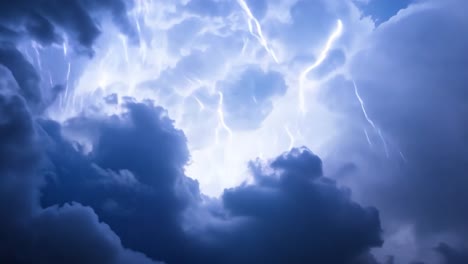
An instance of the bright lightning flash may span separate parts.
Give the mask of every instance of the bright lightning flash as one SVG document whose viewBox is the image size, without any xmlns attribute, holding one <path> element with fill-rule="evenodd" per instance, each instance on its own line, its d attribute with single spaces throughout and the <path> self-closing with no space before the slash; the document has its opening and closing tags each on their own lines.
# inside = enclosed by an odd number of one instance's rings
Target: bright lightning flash
<svg viewBox="0 0 468 264">
<path fill-rule="evenodd" d="M 229 137 L 229 142 L 233 141 L 232 140 L 233 135 L 232 131 L 229 127 L 225 122 L 223 108 L 223 93 L 218 91 L 219 98 L 217 111 L 219 120 L 219 124 L 217 128 L 216 129 L 216 145 L 219 141 L 219 131 L 221 128 L 225 130 L 228 133 Z"/>
<path fill-rule="evenodd" d="M 304 88 L 305 90 L 304 84 L 308 74 L 323 63 L 335 41 L 339 38 L 342 33 L 343 27 L 342 21 L 338 19 L 337 24 L 335 29 L 329 37 L 327 41 L 325 46 L 319 55 L 319 56 L 315 62 L 304 70 L 301 73 L 299 77 L 299 107 L 301 112 L 304 113 L 306 112 L 305 100 L 304 95 Z"/>
<path fill-rule="evenodd" d="M 42 63 L 40 54 L 38 49 L 38 45 L 35 41 L 34 43 L 33 41 L 32 46 L 35 52 L 37 64 L 40 71 L 42 71 Z"/>
<path fill-rule="evenodd" d="M 379 136 L 382 142 L 386 156 L 389 157 L 389 152 L 388 148 L 387 143 L 383 135 L 381 130 L 376 126 L 374 122 L 368 115 L 365 106 L 365 104 L 358 91 L 357 85 L 356 84 L 353 79 L 354 91 L 354 92 L 360 104 L 362 112 L 369 125 L 371 125 L 374 130 Z M 368 141 L 369 145 L 371 145 L 371 141 L 370 143 L 369 137 L 366 130 L 364 130 Z"/>
<path fill-rule="evenodd" d="M 288 149 L 290 150 L 294 147 L 295 139 L 288 126 L 286 126 L 284 127 L 287 134 L 290 140 L 289 146 Z"/>
<path fill-rule="evenodd" d="M 366 110 L 365 105 L 365 104 L 358 91 L 358 89 L 356 83 L 353 81 L 355 95 L 359 102 L 361 107 L 362 112 L 367 121 L 376 131 L 378 130 L 374 122 L 369 117 Z"/>
<path fill-rule="evenodd" d="M 244 11 L 248 17 L 248 21 L 249 31 L 260 43 L 268 53 L 273 58 L 276 63 L 280 63 L 274 51 L 272 50 L 263 34 L 262 29 L 260 24 L 251 11 L 245 0 L 238 0 L 238 2 L 241 7 Z M 254 26 L 255 24 L 255 28 L 254 30 Z"/>
</svg>

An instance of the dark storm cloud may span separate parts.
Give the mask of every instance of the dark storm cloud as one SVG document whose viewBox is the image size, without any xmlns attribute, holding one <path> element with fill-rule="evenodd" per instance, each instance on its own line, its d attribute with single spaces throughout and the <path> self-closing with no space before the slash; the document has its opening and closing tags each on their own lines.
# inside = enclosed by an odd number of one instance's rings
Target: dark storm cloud
<svg viewBox="0 0 468 264">
<path fill-rule="evenodd" d="M 35 188 L 38 182 L 35 178 L 30 176 L 33 170 L 32 168 L 37 164 L 40 157 L 34 135 L 34 130 L 31 118 L 27 110 L 24 105 L 25 103 L 21 96 L 0 94 L 0 190 L 0 209 L 2 213 L 2 223 L 1 228 L 3 232 L 7 232 L 10 226 L 16 224 L 15 220 L 30 216 L 33 206 Z"/>
<path fill-rule="evenodd" d="M 49 159 L 47 183 L 42 190 L 42 202 L 46 205 L 59 204 L 74 201 L 93 207 L 99 217 L 117 233 L 124 244 L 149 256 L 170 263 L 283 263 L 287 259 L 301 263 L 309 261 L 324 261 L 328 263 L 373 263 L 366 257 L 370 248 L 381 245 L 378 212 L 372 208 L 364 208 L 351 201 L 349 190 L 340 188 L 332 181 L 323 177 L 320 159 L 305 149 L 296 149 L 277 158 L 268 165 L 274 172 L 274 176 L 262 170 L 259 163 L 252 163 L 252 172 L 256 182 L 251 185 L 243 185 L 226 191 L 220 200 L 214 200 L 218 205 L 211 209 L 203 201 L 197 183 L 184 175 L 183 168 L 189 159 L 184 135 L 173 127 L 164 110 L 148 103 L 127 103 L 127 114 L 101 119 L 82 117 L 71 120 L 63 128 L 53 121 L 42 121 L 41 126 L 47 134 Z M 74 131 L 92 140 L 93 150 L 86 155 L 79 144 L 68 141 L 62 135 L 67 131 Z M 191 216 L 206 214 L 200 221 Z"/>
<path fill-rule="evenodd" d="M 21 52 L 19 52 L 13 44 L 0 42 L 0 65 L 2 65 L 9 69 L 9 70 L 16 81 L 20 89 L 19 93 L 29 102 L 33 105 L 41 103 L 42 98 L 39 83 L 40 85 L 40 78 L 38 74 L 31 63 L 28 62 Z M 14 89 L 14 87 L 2 87 L 2 89 Z"/>
<path fill-rule="evenodd" d="M 184 176 L 183 169 L 189 158 L 185 137 L 181 131 L 176 130 L 164 110 L 151 104 L 127 103 L 128 112 L 124 115 L 101 119 L 81 117 L 70 121 L 66 128 L 72 131 L 81 131 L 92 139 L 93 149 L 87 156 L 77 147 L 62 137 L 60 125 L 51 121 L 42 121 L 41 125 L 48 135 L 49 168 L 50 172 L 43 193 L 42 202 L 47 205 L 62 204 L 72 200 L 93 207 L 104 222 L 110 225 L 122 239 L 125 245 L 144 252 L 155 259 L 163 259 L 169 263 L 189 263 L 193 253 L 185 249 L 186 245 L 180 224 L 180 213 L 191 203 L 199 201 L 198 183 Z M 180 254 L 180 249 L 186 253 Z"/>
<path fill-rule="evenodd" d="M 10 42 L 14 42 L 19 39 L 19 33 L 2 25 L 0 25 L 0 41 Z"/>
<path fill-rule="evenodd" d="M 89 263 L 96 263 L 123 264 L 127 263 L 144 264 L 148 264 L 155 263 L 143 255 L 129 250 L 123 249 L 118 236 L 106 224 L 100 223 L 98 217 L 91 208 L 82 206 L 79 204 L 68 204 L 61 207 L 54 206 L 46 208 L 38 215 L 34 218 L 31 228 L 31 232 L 33 236 L 31 244 L 31 251 L 23 252 L 21 257 L 29 257 L 27 263 L 42 263 L 46 264 L 59 263 L 74 263 L 78 264 Z"/>
<path fill-rule="evenodd" d="M 127 8 L 125 2 L 120 0 L 100 0 L 96 1 L 84 0 L 61 1 L 55 0 L 20 0 L 16 1 L 0 0 L 0 39 L 4 39 L 11 40 L 18 36 L 29 37 L 44 45 L 49 45 L 53 43 L 61 43 L 64 37 L 68 38 L 77 50 L 92 54 L 92 47 L 94 42 L 100 33 L 100 25 L 96 22 L 102 13 L 110 13 L 114 22 L 118 25 L 123 32 L 131 36 L 133 35 L 133 30 L 127 17 L 126 12 Z"/>
<path fill-rule="evenodd" d="M 0 228 L 2 235 L 0 244 L 9 245 L 4 241 L 7 237 L 2 234 L 7 233 L 17 225 L 16 220 L 30 217 L 35 205 L 34 201 L 37 190 L 38 179 L 31 176 L 40 158 L 39 146 L 36 141 L 32 119 L 28 110 L 25 106 L 25 102 L 22 97 L 11 93 L 5 92 L 11 89 L 12 82 L 8 82 L 8 77 L 2 67 L 0 70 L 0 80 L 2 80 L 0 90 L 0 210 L 2 215 Z M 4 249 L 0 249 L 2 255 Z"/>
<path fill-rule="evenodd" d="M 377 210 L 373 208 L 364 208 L 350 200 L 350 191 L 337 187 L 334 181 L 323 177 L 321 160 L 307 149 L 294 149 L 272 161 L 266 170 L 258 163 L 251 163 L 255 183 L 226 190 L 222 197 L 223 203 L 230 217 L 244 219 L 246 223 L 235 228 L 229 236 L 226 243 L 231 248 L 235 248 L 230 254 L 228 263 L 351 263 L 357 257 L 368 252 L 369 248 L 381 245 L 380 234 L 380 225 Z"/>
<path fill-rule="evenodd" d="M 356 57 L 353 67 L 353 74 L 364 98 L 370 114 L 381 127 L 397 144 L 408 160 L 401 172 L 395 173 L 370 189 L 378 190 L 379 196 L 375 196 L 378 207 L 391 217 L 414 224 L 416 229 L 421 235 L 442 232 L 452 232 L 461 237 L 468 238 L 468 204 L 460 201 L 468 200 L 466 189 L 468 185 L 468 152 L 467 148 L 468 128 L 466 120 L 468 95 L 467 91 L 468 77 L 466 73 L 468 62 L 468 54 L 466 50 L 468 43 L 468 19 L 460 11 L 468 6 L 464 1 L 434 1 L 434 7 L 417 9 L 395 21 L 381 25 L 369 45 L 371 48 L 363 51 Z"/>
<path fill-rule="evenodd" d="M 363 207 L 353 201 L 349 190 L 338 186 L 334 181 L 323 176 L 321 160 L 307 149 L 294 149 L 265 164 L 253 162 L 250 169 L 255 182 L 227 190 L 220 199 L 209 199 L 200 193 L 197 182 L 185 176 L 184 169 L 190 159 L 185 136 L 175 128 L 164 109 L 155 106 L 150 102 L 138 103 L 127 100 L 125 113 L 111 116 L 79 116 L 61 124 L 51 121 L 32 118 L 30 101 L 41 102 L 37 73 L 13 45 L 0 50 L 0 62 L 8 68 L 19 87 L 0 88 L 14 95 L 0 97 L 0 261 L 7 263 L 154 263 L 145 256 L 171 263 L 316 263 L 350 264 L 377 263 L 368 250 L 382 245 L 380 220 L 376 209 Z M 93 44 L 101 30 L 94 18 L 106 9 L 124 33 L 131 34 L 132 30 L 125 14 L 125 4 L 121 1 L 51 1 L 0 1 L 0 38 L 13 42 L 28 36 L 44 45 L 61 42 L 65 34 L 77 50 L 91 53 Z M 258 112 L 253 115 L 242 109 L 229 120 L 251 118 L 263 120 L 263 110 L 271 107 L 270 97 L 285 92 L 284 80 L 276 73 L 250 69 L 226 91 L 225 107 L 233 109 L 244 103 Z M 188 73 L 186 77 L 194 79 L 212 75 L 212 68 L 222 71 L 224 57 L 215 52 L 214 61 L 207 61 L 207 52 L 195 51 L 162 74 L 162 86 L 171 91 L 170 83 L 180 83 L 182 73 Z M 302 5 L 315 10 L 317 3 L 302 3 L 293 8 L 294 21 L 306 24 L 311 14 L 302 10 Z M 212 5 L 214 14 L 223 14 L 224 10 Z M 265 5 L 261 4 L 253 10 L 262 14 Z M 335 22 L 317 13 L 330 25 Z M 290 33 L 294 42 L 301 33 Z M 114 103 L 117 96 L 108 98 L 107 102 Z M 1 80 L 2 85 L 15 82 Z M 125 249 L 123 245 L 144 254 Z M 240 44 L 233 41 L 231 48 Z"/>
<path fill-rule="evenodd" d="M 442 256 L 444 264 L 461 264 L 468 263 L 468 250 L 467 248 L 463 249 L 458 249 L 454 248 L 449 245 L 444 243 L 441 243 L 434 249 Z"/>
<path fill-rule="evenodd" d="M 126 14 L 127 7 L 124 1 L 101 0 L 97 1 L 81 0 L 64 1 L 48 0 L 41 0 L 37 1 L 23 0 L 16 1 L 0 0 L 0 64 L 8 68 L 18 84 L 20 92 L 34 111 L 41 110 L 55 100 L 58 93 L 64 87 L 60 86 L 50 87 L 50 91 L 45 91 L 43 95 L 40 88 L 41 79 L 35 68 L 15 46 L 23 40 L 30 40 L 40 43 L 43 47 L 54 43 L 61 44 L 65 38 L 76 51 L 93 54 L 93 45 L 100 32 L 100 25 L 106 14 L 110 14 L 114 23 L 118 25 L 121 31 L 136 41 L 134 33 Z"/>
<path fill-rule="evenodd" d="M 56 85 L 47 89 L 41 89 L 41 80 L 38 73 L 34 67 L 25 57 L 12 43 L 4 42 L 0 42 L 0 65 L 2 73 L 1 72 L 0 80 L 10 82 L 10 84 L 2 86 L 1 90 L 20 94 L 28 104 L 29 108 L 36 114 L 42 113 L 45 108 L 55 101 L 58 96 L 64 89 L 64 85 Z"/>
<path fill-rule="evenodd" d="M 98 221 L 98 217 L 91 208 L 74 203 L 61 207 L 53 206 L 42 209 L 39 204 L 39 189 L 42 179 L 37 170 L 43 159 L 39 136 L 36 126 L 22 97 L 13 93 L 5 94 L 5 90 L 12 90 L 7 87 L 1 87 L 0 102 L 0 212 L 2 216 L 0 220 L 0 262 L 5 263 L 37 263 L 41 264 L 66 263 L 154 263 L 142 254 L 124 249 L 117 235 L 106 225 Z M 9 83 L 3 81 L 0 85 L 4 86 Z"/>
<path fill-rule="evenodd" d="M 462 1 L 429 1 L 422 5 L 411 7 L 396 18 L 380 25 L 367 42 L 367 46 L 352 59 L 350 77 L 340 76 L 327 83 L 321 95 L 332 111 L 342 113 L 343 140 L 339 145 L 338 160 L 355 163 L 356 171 L 351 177 L 339 178 L 340 182 L 351 186 L 361 201 L 379 208 L 388 237 L 385 252 L 395 255 L 395 263 L 420 259 L 429 264 L 434 255 L 430 248 L 440 241 L 452 243 L 451 239 L 465 242 L 468 235 L 468 208 L 466 191 L 468 184 L 468 154 L 467 149 L 468 129 L 466 119 L 468 109 L 466 104 L 468 79 L 466 73 L 468 58 L 465 48 L 468 44 L 468 20 L 461 12 L 467 5 Z M 355 80 L 369 116 L 384 134 L 389 150 L 389 158 L 385 157 L 384 145 L 378 135 L 366 120 L 355 94 L 351 78 Z M 408 236 L 413 237 L 413 241 L 401 242 L 403 226 L 411 226 Z M 373 146 L 368 145 L 363 131 L 364 127 L 369 134 Z M 392 250 L 392 245 L 398 249 Z M 412 256 L 417 251 L 418 256 Z"/>
<path fill-rule="evenodd" d="M 255 67 L 251 67 L 244 70 L 239 74 L 230 80 L 218 82 L 217 85 L 224 95 L 224 107 L 226 122 L 229 126 L 235 129 L 254 129 L 261 125 L 262 121 L 268 116 L 273 109 L 273 104 L 272 100 L 274 96 L 282 96 L 286 91 L 286 84 L 281 74 L 273 71 L 267 72 Z"/>
</svg>

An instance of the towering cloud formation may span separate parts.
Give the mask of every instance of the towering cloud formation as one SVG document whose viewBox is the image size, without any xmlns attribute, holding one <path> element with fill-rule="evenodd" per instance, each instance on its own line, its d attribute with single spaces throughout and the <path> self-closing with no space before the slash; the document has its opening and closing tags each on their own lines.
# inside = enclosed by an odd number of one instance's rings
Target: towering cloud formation
<svg viewBox="0 0 468 264">
<path fill-rule="evenodd" d="M 307 149 L 299 149 L 295 148 L 275 159 L 267 165 L 263 165 L 258 162 L 250 163 L 254 179 L 254 184 L 249 184 L 226 190 L 223 195 L 222 199 L 229 216 L 244 223 L 236 226 L 226 240 L 229 246 L 236 249 L 231 252 L 232 263 L 246 263 L 250 262 L 261 263 L 349 263 L 358 256 L 367 253 L 370 246 L 381 246 L 380 233 L 380 224 L 377 211 L 373 208 L 363 208 L 350 200 L 350 191 L 340 188 L 331 180 L 323 177 L 321 160 Z"/>
<path fill-rule="evenodd" d="M 123 248 L 119 238 L 107 225 L 100 222 L 93 209 L 74 203 L 60 207 L 54 206 L 43 208 L 39 205 L 39 190 L 41 179 L 37 169 L 42 159 L 40 150 L 38 128 L 32 119 L 24 101 L 20 96 L 1 94 L 0 99 L 0 155 L 0 209 L 2 216 L 0 223 L 0 261 L 7 263 L 134 263 L 155 263 L 143 255 Z"/>
<path fill-rule="evenodd" d="M 364 100 L 367 113 L 374 123 L 367 127 L 376 126 L 384 132 L 390 157 L 385 162 L 370 164 L 368 159 L 356 158 L 356 164 L 360 173 L 349 182 L 356 184 L 353 189 L 379 208 L 385 226 L 389 234 L 386 243 L 390 250 L 400 255 L 396 262 L 416 259 L 416 253 L 428 260 L 428 252 L 441 241 L 445 241 L 452 246 L 458 244 L 467 245 L 468 204 L 459 202 L 468 199 L 465 190 L 468 185 L 467 168 L 467 151 L 465 146 L 467 137 L 466 114 L 466 85 L 468 81 L 464 69 L 468 63 L 468 57 L 464 47 L 468 44 L 468 20 L 459 12 L 468 5 L 462 1 L 423 1 L 406 9 L 393 18 L 379 26 L 367 40 L 366 47 L 353 58 L 350 67 L 351 75 L 356 81 L 360 96 Z M 329 86 L 332 91 L 326 101 L 338 100 L 337 107 L 355 127 L 359 116 L 366 122 L 359 110 L 358 100 L 352 96 L 353 86 L 351 78 L 344 81 L 336 77 Z M 368 129 L 373 146 L 365 147 L 365 136 L 361 128 L 357 133 L 349 132 L 343 140 L 354 145 L 349 149 L 354 153 L 358 151 L 367 153 L 385 152 L 385 145 L 379 143 L 379 135 Z"/>
<path fill-rule="evenodd" d="M 468 250 L 466 249 L 456 249 L 444 243 L 440 243 L 435 249 L 442 257 L 445 264 L 460 264 L 467 263 L 468 261 Z"/>
<path fill-rule="evenodd" d="M 101 30 L 96 22 L 98 17 L 100 18 L 103 13 L 110 14 L 114 22 L 119 25 L 122 31 L 128 34 L 133 34 L 133 30 L 128 20 L 126 13 L 126 2 L 119 0 L 112 1 L 106 0 L 91 1 L 89 0 L 74 0 L 65 2 L 61 1 L 47 0 L 34 1 L 28 0 L 11 1 L 3 0 L 0 3 L 1 8 L 0 13 L 0 40 L 5 40 L 14 41 L 23 38 L 27 39 L 31 38 L 43 45 L 60 44 L 64 41 L 70 41 L 77 50 L 92 54 L 92 47 Z"/>
<path fill-rule="evenodd" d="M 16 48 L 15 43 L 30 39 L 46 45 L 63 41 L 62 37 L 69 37 L 76 42 L 76 48 L 91 52 L 93 42 L 98 33 L 97 26 L 89 14 L 90 10 L 111 6 L 116 21 L 120 21 L 119 16 L 125 12 L 125 8 L 118 7 L 118 2 L 82 2 L 75 1 L 64 3 L 53 1 L 2 1 L 0 15 L 0 80 L 0 209 L 2 216 L 0 223 L 0 261 L 7 263 L 155 263 L 142 254 L 134 252 L 123 247 L 118 236 L 106 224 L 102 224 L 92 208 L 75 203 L 60 206 L 40 207 L 39 190 L 43 180 L 38 169 L 44 160 L 42 142 L 44 134 L 35 121 L 36 117 L 31 112 L 37 113 L 38 106 L 45 103 L 40 91 L 40 77 L 34 68 Z M 58 33 L 58 28 L 63 31 L 63 35 Z"/>
<path fill-rule="evenodd" d="M 168 263 L 237 263 L 241 262 L 282 263 L 287 260 L 301 261 L 322 261 L 336 263 L 347 263 L 367 253 L 370 247 L 381 245 L 379 219 L 376 209 L 365 209 L 350 200 L 349 191 L 337 187 L 334 182 L 323 177 L 320 159 L 306 149 L 295 149 L 274 160 L 264 168 L 257 162 L 250 164 L 255 182 L 225 191 L 220 201 L 208 201 L 199 193 L 198 184 L 183 174 L 183 167 L 187 161 L 188 155 L 183 134 L 175 129 L 163 110 L 148 103 L 131 103 L 126 104 L 128 111 L 125 115 L 101 119 L 83 117 L 72 120 L 64 127 L 65 131 L 76 131 L 81 129 L 91 142 L 93 148 L 90 153 L 84 154 L 61 136 L 59 124 L 43 120 L 42 125 L 50 140 L 48 155 L 50 163 L 48 182 L 43 191 L 43 203 L 50 204 L 77 201 L 94 208 L 106 223 L 119 234 L 124 244 Z M 195 220 L 189 216 L 205 214 L 205 219 Z"/>
<path fill-rule="evenodd" d="M 466 173 L 468 169 L 468 153 L 466 148 L 460 146 L 466 145 L 467 128 L 465 120 L 468 112 L 466 86 L 468 79 L 464 70 L 468 62 L 468 55 L 464 50 L 468 43 L 468 20 L 458 10 L 465 5 L 458 1 L 439 2 L 435 1 L 415 6 L 402 13 L 399 18 L 382 25 L 370 42 L 371 48 L 361 52 L 354 62 L 353 67 L 357 81 L 361 83 L 360 91 L 366 93 L 368 111 L 382 124 L 382 129 L 396 139 L 408 162 L 401 171 L 385 179 L 385 186 L 374 185 L 370 188 L 387 189 L 388 184 L 394 186 L 391 192 L 387 191 L 385 196 L 379 195 L 383 208 L 388 208 L 392 215 L 406 222 L 414 223 L 418 232 L 423 235 L 447 232 L 462 233 L 467 237 L 468 208 L 466 203 L 458 202 L 468 199 L 465 189 L 468 184 Z M 433 30 L 430 34 L 422 31 L 429 27 Z"/>
<path fill-rule="evenodd" d="M 183 249 L 182 231 L 179 222 L 180 214 L 189 204 L 199 200 L 198 184 L 183 175 L 183 167 L 188 160 L 188 153 L 182 132 L 174 129 L 164 110 L 151 104 L 127 103 L 128 112 L 121 116 L 98 119 L 82 117 L 69 121 L 67 128 L 73 131 L 81 130 L 91 141 L 93 148 L 89 155 L 85 154 L 62 137 L 60 125 L 50 121 L 43 121 L 42 125 L 50 139 L 49 150 L 48 184 L 44 188 L 43 203 L 48 204 L 63 203 L 77 201 L 93 207 L 106 223 L 118 233 L 126 245 L 139 249 L 158 259 L 164 259 L 171 263 L 189 262 L 190 258 L 177 251 Z"/>
<path fill-rule="evenodd" d="M 5 66 L 11 73 L 15 79 L 17 84 L 19 87 L 19 93 L 29 102 L 33 105 L 36 105 L 40 103 L 42 99 L 40 88 L 39 86 L 40 78 L 38 74 L 34 68 L 16 48 L 13 44 L 9 43 L 0 43 L 0 64 Z M 7 87 L 3 87 L 2 89 L 7 89 Z"/>
<path fill-rule="evenodd" d="M 0 2 L 0 263 L 115 263 L 282 263 L 376 264 L 378 251 L 370 251 L 383 245 L 382 231 L 390 246 L 384 253 L 397 254 L 385 263 L 419 259 L 413 254 L 422 248 L 430 250 L 443 264 L 459 264 L 467 262 L 466 246 L 468 211 L 466 204 L 467 169 L 466 132 L 466 54 L 468 21 L 461 10 L 467 6 L 460 0 L 431 0 L 412 6 L 375 28 L 371 20 L 364 18 L 352 0 L 252 1 L 167 1 L 159 7 L 150 1 L 102 0 L 21 0 Z M 197 181 L 187 176 L 195 155 L 208 161 L 205 167 L 198 164 L 197 175 L 225 178 L 231 185 L 217 197 L 207 197 L 200 189 Z M 318 145 L 313 137 L 333 137 L 340 133 L 336 151 L 324 154 L 325 170 L 321 159 L 306 147 L 294 148 L 297 144 Z M 227 140 L 212 140 L 218 123 L 228 135 Z M 332 174 L 334 157 L 349 164 Z M 298 91 L 308 108 L 303 115 L 299 114 Z M 260 157 L 241 168 L 235 167 L 258 153 Z M 359 203 L 353 197 L 347 183 L 358 191 Z M 319 104 L 320 100 L 335 105 L 331 110 Z M 304 94 L 302 85 L 317 87 Z M 290 149 L 279 155 L 282 144 Z M 351 128 L 359 125 L 359 137 Z M 342 175 L 351 170 L 352 180 Z M 380 144 L 388 155 L 381 156 Z"/>
</svg>

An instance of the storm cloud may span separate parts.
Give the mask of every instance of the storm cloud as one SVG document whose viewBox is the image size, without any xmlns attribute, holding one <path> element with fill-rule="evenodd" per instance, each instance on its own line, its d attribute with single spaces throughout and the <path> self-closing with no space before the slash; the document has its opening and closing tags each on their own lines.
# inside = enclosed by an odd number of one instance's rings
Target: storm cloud
<svg viewBox="0 0 468 264">
<path fill-rule="evenodd" d="M 267 263 L 392 264 L 396 263 L 461 264 L 467 261 L 468 214 L 467 195 L 467 77 L 468 20 L 463 12 L 467 6 L 462 0 L 392 1 L 311 0 L 289 1 L 174 1 L 80 0 L 0 1 L 0 215 L 0 261 L 4 263 Z M 336 25 L 344 26 L 338 35 Z"/>
<path fill-rule="evenodd" d="M 7 263 L 150 263 L 154 263 L 143 255 L 123 248 L 119 238 L 107 225 L 100 222 L 93 209 L 76 203 L 42 208 L 39 203 L 39 190 L 42 180 L 38 171 L 39 165 L 42 159 L 36 125 L 30 115 L 23 99 L 17 95 L 2 95 L 0 99 L 0 108 L 2 112 L 0 129 L 1 133 L 0 151 L 1 155 L 0 166 L 1 177 L 0 208 L 3 216 L 0 223 L 0 259 Z"/>
<path fill-rule="evenodd" d="M 468 60 L 467 53 L 463 51 L 468 43 L 467 32 L 468 20 L 457 11 L 461 3 L 453 0 L 446 3 L 431 3 L 410 9 L 398 20 L 388 22 L 379 29 L 371 43 L 372 48 L 359 54 L 354 63 L 356 82 L 367 100 L 367 106 L 370 113 L 379 123 L 382 129 L 395 140 L 406 157 L 407 163 L 403 168 L 403 172 L 388 178 L 385 184 L 394 186 L 391 191 L 381 190 L 386 193 L 384 202 L 393 215 L 416 224 L 416 228 L 423 233 L 451 231 L 467 234 L 466 225 L 468 219 L 466 203 L 459 202 L 468 199 L 464 190 L 468 183 L 466 175 L 468 160 L 465 146 L 467 137 L 466 116 L 468 112 L 466 105 L 467 96 L 466 89 L 467 78 L 465 71 Z M 375 185 L 371 188 L 388 188 Z M 460 35 L 456 39 L 450 36 Z M 425 31 L 431 27 L 431 32 Z"/>
<path fill-rule="evenodd" d="M 43 121 L 42 125 L 50 141 L 48 155 L 50 165 L 46 184 L 43 189 L 42 201 L 46 204 L 61 204 L 74 201 L 93 207 L 97 213 L 122 239 L 123 243 L 156 259 L 171 263 L 204 263 L 210 261 L 225 263 L 254 262 L 282 263 L 287 260 L 322 261 L 337 263 L 349 263 L 361 255 L 369 253 L 369 249 L 381 245 L 380 233 L 381 229 L 377 210 L 373 208 L 363 208 L 351 200 L 349 190 L 339 188 L 333 181 L 323 177 L 320 159 L 306 149 L 295 149 L 273 160 L 269 166 L 275 171 L 271 175 L 263 172 L 258 161 L 250 164 L 255 183 L 247 184 L 225 191 L 220 200 L 210 201 L 199 192 L 198 183 L 183 175 L 183 166 L 189 160 L 184 135 L 175 129 L 162 108 L 153 106 L 151 102 L 143 103 L 129 102 L 127 113 L 121 116 L 112 116 L 102 120 L 89 119 L 84 117 L 69 121 L 64 130 L 76 131 L 81 129 L 92 141 L 93 150 L 85 155 L 78 143 L 73 144 L 63 138 L 59 125 L 49 121 Z M 207 214 L 207 223 L 199 223 L 189 217 L 191 215 Z M 178 254 L 181 249 L 185 254 Z"/>
<path fill-rule="evenodd" d="M 70 41 L 74 46 L 77 51 L 84 52 L 92 55 L 94 42 L 101 32 L 100 24 L 96 22 L 98 17 L 104 13 L 109 15 L 116 24 L 121 28 L 122 32 L 129 34 L 134 34 L 133 29 L 129 22 L 126 12 L 126 2 L 119 0 L 115 1 L 101 0 L 97 1 L 79 0 L 68 1 L 68 2 L 49 0 L 34 1 L 26 0 L 14 1 L 2 0 L 0 4 L 2 8 L 0 12 L 0 24 L 3 29 L 1 32 L 0 39 L 13 42 L 19 38 L 32 39 L 45 46 L 53 44 L 61 44 L 65 41 Z"/>
</svg>

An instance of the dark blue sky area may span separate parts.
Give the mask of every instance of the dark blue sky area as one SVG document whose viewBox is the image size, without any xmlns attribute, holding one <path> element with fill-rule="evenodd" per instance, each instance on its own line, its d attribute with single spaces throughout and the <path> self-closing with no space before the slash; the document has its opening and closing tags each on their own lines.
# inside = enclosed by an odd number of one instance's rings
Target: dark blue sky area
<svg viewBox="0 0 468 264">
<path fill-rule="evenodd" d="M 380 24 L 386 21 L 396 14 L 398 13 L 398 11 L 407 7 L 412 3 L 416 1 L 413 0 L 370 0 L 368 4 L 356 2 L 356 5 L 358 5 L 366 16 L 371 16 L 376 23 L 376 24 Z"/>
</svg>

